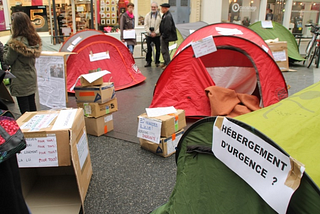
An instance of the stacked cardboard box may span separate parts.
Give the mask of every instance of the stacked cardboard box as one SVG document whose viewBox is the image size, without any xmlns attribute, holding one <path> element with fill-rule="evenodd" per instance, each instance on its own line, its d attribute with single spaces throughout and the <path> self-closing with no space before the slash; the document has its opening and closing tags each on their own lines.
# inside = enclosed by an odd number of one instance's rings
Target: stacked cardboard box
<svg viewBox="0 0 320 214">
<path fill-rule="evenodd" d="M 286 41 L 275 41 L 273 42 L 267 42 L 268 45 L 273 55 L 274 59 L 279 67 L 281 71 L 288 71 L 289 69 L 288 50 Z"/>
<path fill-rule="evenodd" d="M 184 128 L 186 125 L 186 121 L 185 114 L 184 110 L 177 110 L 177 112 L 173 114 L 168 114 L 156 117 L 148 117 L 146 113 L 141 114 L 138 118 L 138 136 L 141 147 L 163 157 L 167 157 L 175 153 L 177 145 L 184 132 Z M 159 123 L 161 123 L 161 129 L 156 130 Z M 157 133 L 159 133 L 159 137 L 156 137 Z M 155 127 L 155 130 L 152 129 Z"/>
<path fill-rule="evenodd" d="M 83 113 L 82 109 L 66 109 L 68 110 L 55 111 L 51 110 L 49 111 L 27 112 L 20 117 L 17 121 L 25 137 L 28 146 L 16 156 L 20 167 L 21 183 L 24 196 L 31 212 L 35 214 L 49 213 L 49 214 L 65 212 L 74 213 L 78 213 L 80 206 L 83 206 L 86 195 L 92 175 L 92 168 L 87 138 Z"/>
<path fill-rule="evenodd" d="M 114 85 L 112 82 L 103 82 L 101 77 L 91 83 L 80 77 L 81 85 L 74 88 L 77 105 L 78 107 L 83 108 L 85 117 L 85 122 L 88 134 L 96 136 L 100 136 L 112 130 L 113 130 L 113 117 L 112 113 L 118 110 L 117 97 L 116 99 Z"/>
</svg>

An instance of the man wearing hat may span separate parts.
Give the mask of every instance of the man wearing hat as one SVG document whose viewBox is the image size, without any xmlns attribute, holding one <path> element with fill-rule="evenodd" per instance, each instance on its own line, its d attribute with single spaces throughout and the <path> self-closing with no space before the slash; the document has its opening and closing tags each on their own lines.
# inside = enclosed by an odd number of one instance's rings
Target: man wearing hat
<svg viewBox="0 0 320 214">
<path fill-rule="evenodd" d="M 166 3 L 160 4 L 161 8 L 161 12 L 163 13 L 162 18 L 160 25 L 161 41 L 161 52 L 163 56 L 164 62 L 164 64 L 160 66 L 164 69 L 169 63 L 170 61 L 169 46 L 169 42 L 171 41 L 175 41 L 177 40 L 177 36 L 175 24 L 171 14 L 169 10 L 170 6 L 170 4 Z"/>
</svg>

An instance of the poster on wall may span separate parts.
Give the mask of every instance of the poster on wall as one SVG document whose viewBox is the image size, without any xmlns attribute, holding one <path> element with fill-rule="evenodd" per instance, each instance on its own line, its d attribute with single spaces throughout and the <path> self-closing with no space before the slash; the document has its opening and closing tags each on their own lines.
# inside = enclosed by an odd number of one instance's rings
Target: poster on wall
<svg viewBox="0 0 320 214">
<path fill-rule="evenodd" d="M 30 18 L 31 21 L 35 27 L 37 32 L 46 32 L 48 31 L 47 12 L 46 6 L 22 6 L 24 7 L 20 7 L 19 10 L 19 11 L 21 10 L 27 14 Z M 13 7 L 11 9 L 14 13 L 18 8 L 14 7 Z"/>
<path fill-rule="evenodd" d="M 36 65 L 38 85 L 39 97 L 40 104 L 46 106 L 50 108 L 62 108 L 66 107 L 65 74 L 64 69 L 65 71 L 64 64 L 64 57 L 58 56 L 40 56 L 36 61 Z"/>
<path fill-rule="evenodd" d="M 0 31 L 6 30 L 6 26 L 5 21 L 4 13 L 3 0 L 0 0 Z"/>
<path fill-rule="evenodd" d="M 32 6 L 42 6 L 43 4 L 43 0 L 32 0 L 31 3 Z"/>
</svg>

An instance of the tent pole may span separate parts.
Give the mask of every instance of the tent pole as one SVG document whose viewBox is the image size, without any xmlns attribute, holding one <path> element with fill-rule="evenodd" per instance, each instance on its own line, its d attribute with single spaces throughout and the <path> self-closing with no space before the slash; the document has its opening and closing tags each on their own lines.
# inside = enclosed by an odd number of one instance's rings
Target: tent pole
<svg viewBox="0 0 320 214">
<path fill-rule="evenodd" d="M 90 10 L 91 14 L 91 25 L 90 29 L 94 29 L 94 23 L 93 18 L 94 20 L 94 15 L 93 8 L 94 10 L 93 5 L 93 0 L 91 0 L 90 3 L 90 8 L 91 12 Z"/>
</svg>

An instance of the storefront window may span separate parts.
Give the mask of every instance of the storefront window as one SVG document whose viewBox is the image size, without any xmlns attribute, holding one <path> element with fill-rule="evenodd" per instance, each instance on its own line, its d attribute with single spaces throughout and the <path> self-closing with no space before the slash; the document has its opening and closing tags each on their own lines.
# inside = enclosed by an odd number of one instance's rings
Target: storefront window
<svg viewBox="0 0 320 214">
<path fill-rule="evenodd" d="M 305 27 L 305 25 L 309 23 L 313 23 L 318 24 L 319 22 L 319 15 L 320 3 L 308 2 L 301 2 L 295 1 L 293 3 L 291 17 L 291 22 L 290 24 L 292 28 L 292 32 L 295 33 L 300 33 L 304 36 L 307 37 L 311 36 L 310 27 Z"/>
<path fill-rule="evenodd" d="M 258 21 L 260 0 L 229 0 L 229 5 L 227 21 L 233 23 L 235 23 L 247 26 L 257 21 Z M 222 20 L 225 20 L 225 17 L 222 17 Z M 224 13 L 221 14 L 224 15 Z"/>
</svg>

